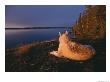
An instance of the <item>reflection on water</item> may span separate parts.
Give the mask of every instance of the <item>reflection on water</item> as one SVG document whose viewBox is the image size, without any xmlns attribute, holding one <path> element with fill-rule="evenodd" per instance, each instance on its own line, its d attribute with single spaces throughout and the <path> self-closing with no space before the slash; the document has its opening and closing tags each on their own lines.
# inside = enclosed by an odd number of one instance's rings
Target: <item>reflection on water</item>
<svg viewBox="0 0 110 82">
<path fill-rule="evenodd" d="M 22 29 L 18 30 L 5 30 L 5 42 L 6 46 L 5 44 L 6 48 L 10 48 L 18 46 L 18 45 L 30 43 L 36 41 L 38 41 L 49 40 L 54 39 L 58 37 L 59 30 L 61 32 L 63 32 L 67 29 Z"/>
</svg>

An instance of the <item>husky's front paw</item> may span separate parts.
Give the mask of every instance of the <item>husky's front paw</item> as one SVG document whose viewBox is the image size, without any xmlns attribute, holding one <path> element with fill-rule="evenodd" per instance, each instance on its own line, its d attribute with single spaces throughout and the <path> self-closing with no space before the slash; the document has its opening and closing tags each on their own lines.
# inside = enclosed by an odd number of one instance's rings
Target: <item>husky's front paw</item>
<svg viewBox="0 0 110 82">
<path fill-rule="evenodd" d="M 50 54 L 58 57 L 61 57 L 59 53 L 58 55 L 58 51 L 54 51 L 50 52 Z"/>
</svg>

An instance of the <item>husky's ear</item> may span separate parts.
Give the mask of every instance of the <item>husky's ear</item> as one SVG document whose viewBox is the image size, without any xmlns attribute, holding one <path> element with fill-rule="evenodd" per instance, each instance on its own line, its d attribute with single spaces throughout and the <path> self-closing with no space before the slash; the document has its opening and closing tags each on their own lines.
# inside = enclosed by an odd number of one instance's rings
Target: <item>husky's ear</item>
<svg viewBox="0 0 110 82">
<path fill-rule="evenodd" d="M 59 36 L 61 36 L 61 33 L 59 31 Z"/>
<path fill-rule="evenodd" d="M 68 34 L 68 31 L 66 29 L 65 34 Z"/>
</svg>

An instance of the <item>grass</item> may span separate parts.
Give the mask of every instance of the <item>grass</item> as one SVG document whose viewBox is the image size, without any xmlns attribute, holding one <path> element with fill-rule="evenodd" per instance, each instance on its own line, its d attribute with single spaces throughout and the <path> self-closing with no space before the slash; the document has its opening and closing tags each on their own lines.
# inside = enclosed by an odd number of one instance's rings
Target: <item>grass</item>
<svg viewBox="0 0 110 82">
<path fill-rule="evenodd" d="M 57 40 L 47 41 L 41 42 L 37 42 L 30 44 L 26 45 L 22 45 L 22 46 L 11 49 L 6 49 L 5 62 L 5 71 L 8 72 L 105 72 L 106 70 L 106 41 L 104 40 L 91 41 L 85 40 L 79 40 L 75 39 L 76 41 L 81 43 L 84 44 L 88 44 L 92 45 L 95 49 L 97 54 L 96 55 L 96 56 L 89 60 L 84 62 L 80 61 L 73 61 L 68 59 L 62 58 L 58 58 L 49 54 L 50 51 L 57 50 L 59 44 Z"/>
</svg>

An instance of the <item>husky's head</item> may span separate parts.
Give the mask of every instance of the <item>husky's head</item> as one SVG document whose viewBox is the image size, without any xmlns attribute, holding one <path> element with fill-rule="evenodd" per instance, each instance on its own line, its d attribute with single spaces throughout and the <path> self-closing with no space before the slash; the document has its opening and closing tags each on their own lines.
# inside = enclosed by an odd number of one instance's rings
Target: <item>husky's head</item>
<svg viewBox="0 0 110 82">
<path fill-rule="evenodd" d="M 69 41 L 68 32 L 66 30 L 65 32 L 61 34 L 59 31 L 59 42 L 65 42 Z"/>
</svg>

